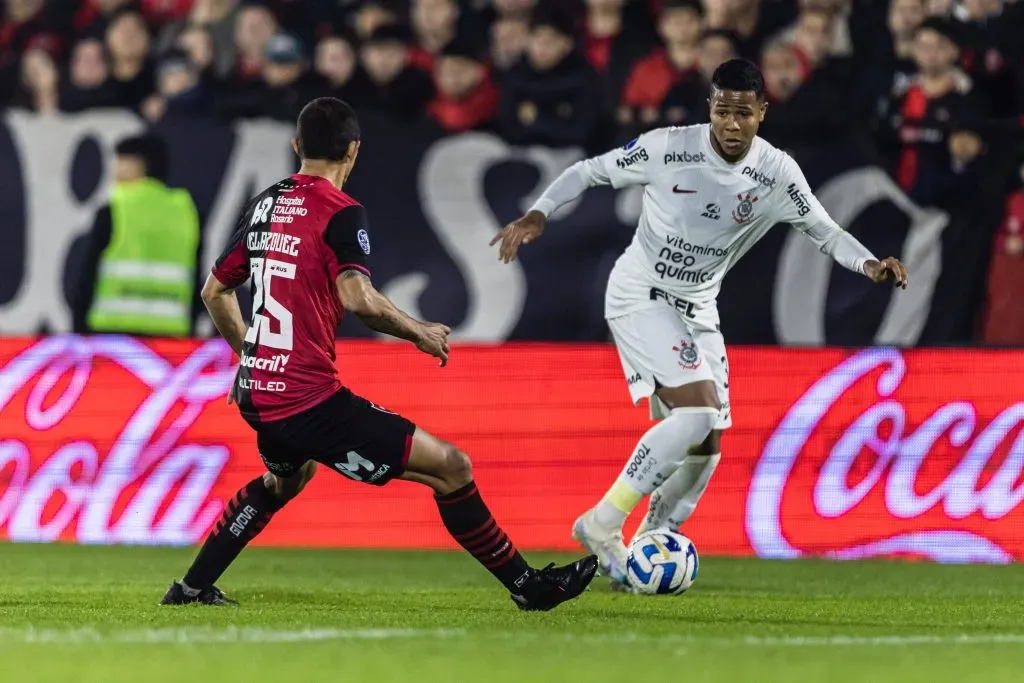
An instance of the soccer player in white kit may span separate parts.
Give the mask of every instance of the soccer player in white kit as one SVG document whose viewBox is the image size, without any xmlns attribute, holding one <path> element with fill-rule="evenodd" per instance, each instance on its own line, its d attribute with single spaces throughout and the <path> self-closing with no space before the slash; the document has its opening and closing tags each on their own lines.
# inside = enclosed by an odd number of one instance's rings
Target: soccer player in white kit
<svg viewBox="0 0 1024 683">
<path fill-rule="evenodd" d="M 855 238 L 837 225 L 816 199 L 795 160 L 756 135 L 766 111 L 763 77 L 755 65 L 744 60 L 731 60 L 720 65 L 713 76 L 710 95 L 711 124 L 655 129 L 614 151 L 572 165 L 549 186 L 527 214 L 503 228 L 491 243 L 501 242 L 499 259 L 513 261 L 520 246 L 540 237 L 549 215 L 593 186 L 644 186 L 642 209 L 634 239 L 612 269 L 606 293 L 605 311 L 634 403 L 648 397 L 652 419 L 659 420 L 641 438 L 614 484 L 599 502 L 575 521 L 572 535 L 599 558 L 601 572 L 624 584 L 627 551 L 622 538 L 623 522 L 644 496 L 651 495 L 648 513 L 639 531 L 681 525 L 692 514 L 720 459 L 720 432 L 731 426 L 727 356 L 715 302 L 725 273 L 775 224 L 788 223 L 813 241 L 839 264 L 878 283 L 890 281 L 905 289 L 908 283 L 907 270 L 897 258 L 877 259 Z"/>
</svg>

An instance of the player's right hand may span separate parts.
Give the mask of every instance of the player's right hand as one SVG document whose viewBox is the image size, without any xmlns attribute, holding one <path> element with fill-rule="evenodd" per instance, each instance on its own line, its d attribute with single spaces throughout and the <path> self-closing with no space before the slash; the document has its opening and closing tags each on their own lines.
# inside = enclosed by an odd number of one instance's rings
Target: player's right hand
<svg viewBox="0 0 1024 683">
<path fill-rule="evenodd" d="M 444 367 L 447 363 L 450 351 L 447 337 L 452 330 L 444 324 L 437 323 L 423 322 L 420 326 L 418 337 L 416 341 L 416 347 L 423 352 L 440 359 L 440 366 Z"/>
<path fill-rule="evenodd" d="M 500 241 L 501 245 L 499 249 L 499 259 L 505 263 L 509 263 L 515 260 L 520 244 L 527 244 L 542 236 L 546 222 L 546 217 L 540 211 L 529 211 L 527 214 L 510 223 L 500 230 L 490 242 L 491 247 Z"/>
</svg>

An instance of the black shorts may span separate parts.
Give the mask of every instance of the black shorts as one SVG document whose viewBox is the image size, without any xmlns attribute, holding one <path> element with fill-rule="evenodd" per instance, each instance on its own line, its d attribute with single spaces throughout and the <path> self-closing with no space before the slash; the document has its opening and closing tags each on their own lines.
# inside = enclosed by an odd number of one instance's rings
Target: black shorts
<svg viewBox="0 0 1024 683">
<path fill-rule="evenodd" d="M 289 417 L 269 422 L 248 422 L 258 434 L 257 442 L 260 455 L 269 471 L 281 477 L 293 476 L 309 459 L 318 462 L 353 480 L 381 486 L 402 474 L 409 458 L 415 425 L 404 417 L 379 407 L 342 387 L 329 398 L 311 408 Z"/>
</svg>

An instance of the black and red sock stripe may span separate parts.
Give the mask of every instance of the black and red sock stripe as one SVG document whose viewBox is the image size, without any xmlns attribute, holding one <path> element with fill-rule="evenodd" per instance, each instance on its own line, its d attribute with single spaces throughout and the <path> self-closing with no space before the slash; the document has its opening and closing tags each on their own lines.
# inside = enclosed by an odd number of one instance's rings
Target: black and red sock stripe
<svg viewBox="0 0 1024 683">
<path fill-rule="evenodd" d="M 442 520 L 452 537 L 510 590 L 515 590 L 515 581 L 530 569 L 512 541 L 496 522 L 483 500 L 473 481 L 462 488 L 436 498 Z"/>
<path fill-rule="evenodd" d="M 211 531 L 183 580 L 188 587 L 200 589 L 212 585 L 251 539 L 260 533 L 283 504 L 266 489 L 262 477 L 258 477 L 239 490 L 227 503 L 223 513 Z"/>
</svg>

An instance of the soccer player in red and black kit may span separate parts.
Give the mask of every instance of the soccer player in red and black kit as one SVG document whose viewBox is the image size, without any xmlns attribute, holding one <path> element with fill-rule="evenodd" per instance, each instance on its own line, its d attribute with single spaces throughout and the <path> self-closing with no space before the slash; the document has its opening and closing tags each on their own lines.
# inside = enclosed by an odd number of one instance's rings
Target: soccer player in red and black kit
<svg viewBox="0 0 1024 683">
<path fill-rule="evenodd" d="M 336 98 L 318 98 L 301 110 L 292 146 L 302 161 L 299 172 L 262 192 L 245 206 L 230 242 L 207 280 L 201 295 L 218 330 L 240 358 L 239 372 L 229 398 L 256 432 L 258 450 L 269 472 L 238 490 L 181 581 L 174 581 L 161 603 L 235 605 L 213 583 L 277 512 L 304 488 L 320 463 L 355 481 L 381 486 L 396 478 L 423 483 L 434 491 L 442 522 L 451 535 L 510 591 L 512 599 L 523 610 L 547 610 L 582 593 L 596 573 L 596 558 L 589 556 L 563 567 L 531 568 L 492 516 L 473 481 L 469 456 L 404 418 L 350 392 L 340 383 L 335 366 L 335 333 L 344 310 L 354 314 L 374 330 L 413 342 L 421 351 L 448 363 L 448 326 L 413 320 L 373 287 L 368 266 L 370 244 L 366 210 L 342 190 L 359 152 L 359 126 L 353 109 Z M 253 316 L 248 328 L 242 317 L 234 289 L 252 278 Z"/>
</svg>

